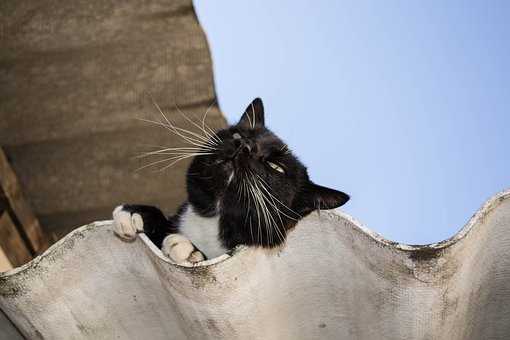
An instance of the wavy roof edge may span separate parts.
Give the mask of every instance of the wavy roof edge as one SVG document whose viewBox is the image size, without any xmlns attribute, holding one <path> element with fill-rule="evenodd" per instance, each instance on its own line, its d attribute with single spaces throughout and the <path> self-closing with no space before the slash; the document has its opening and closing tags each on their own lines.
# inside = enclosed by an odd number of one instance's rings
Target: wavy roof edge
<svg viewBox="0 0 510 340">
<path fill-rule="evenodd" d="M 340 211 L 322 211 L 320 215 L 325 215 L 332 219 L 340 220 L 344 219 L 356 227 L 360 232 L 376 242 L 402 252 L 429 250 L 443 250 L 459 242 L 475 228 L 485 216 L 502 204 L 502 202 L 510 198 L 510 189 L 500 192 L 494 195 L 484 203 L 480 209 L 470 218 L 466 225 L 451 237 L 442 241 L 434 243 L 421 245 L 411 245 L 392 241 L 365 226 L 365 225 L 348 214 Z M 111 226 L 112 220 L 106 220 L 104 221 L 96 221 L 78 228 L 74 230 L 54 244 L 43 253 L 35 258 L 31 261 L 21 266 L 0 274 L 2 281 L 28 271 L 36 266 L 48 256 L 55 253 L 60 249 L 66 247 L 69 243 L 73 243 L 78 239 L 83 238 L 83 235 L 96 229 Z M 225 254 L 215 258 L 195 264 L 193 267 L 202 267 L 216 265 L 234 257 L 238 254 L 245 251 L 247 247 L 241 246 L 232 251 L 232 256 Z M 138 236 L 148 248 L 162 261 L 174 266 L 185 267 L 174 263 L 162 254 L 162 253 L 143 233 Z"/>
</svg>

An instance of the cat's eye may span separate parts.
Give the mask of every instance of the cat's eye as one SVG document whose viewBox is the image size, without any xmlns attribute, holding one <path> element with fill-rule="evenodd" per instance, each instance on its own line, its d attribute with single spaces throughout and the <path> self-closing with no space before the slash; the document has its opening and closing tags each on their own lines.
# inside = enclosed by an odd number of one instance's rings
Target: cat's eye
<svg viewBox="0 0 510 340">
<path fill-rule="evenodd" d="M 270 167 L 276 171 L 281 172 L 279 173 L 285 174 L 285 170 L 279 165 L 275 163 L 271 162 L 268 161 L 267 163 L 269 167 Z"/>
</svg>

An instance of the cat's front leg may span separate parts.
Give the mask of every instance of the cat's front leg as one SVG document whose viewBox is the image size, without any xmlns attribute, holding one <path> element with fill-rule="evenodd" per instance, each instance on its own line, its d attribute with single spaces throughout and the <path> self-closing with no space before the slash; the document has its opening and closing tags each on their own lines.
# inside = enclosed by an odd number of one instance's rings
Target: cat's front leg
<svg viewBox="0 0 510 340">
<path fill-rule="evenodd" d="M 114 209 L 112 214 L 114 222 L 113 226 L 113 230 L 116 235 L 125 240 L 131 241 L 135 239 L 137 233 L 144 232 L 144 224 L 143 219 L 139 213 L 126 209 L 124 205 L 119 205 Z"/>
<path fill-rule="evenodd" d="M 195 247 L 189 239 L 177 233 L 177 229 L 164 215 L 161 210 L 153 206 L 141 205 L 120 205 L 114 209 L 113 214 L 114 223 L 113 228 L 116 235 L 125 240 L 130 241 L 135 239 L 137 233 L 145 233 L 153 243 L 161 249 L 164 255 L 168 257 L 174 262 L 180 264 L 191 264 L 205 260 L 205 256 Z"/>
<path fill-rule="evenodd" d="M 171 233 L 175 233 L 177 230 L 165 216 L 161 210 L 153 206 L 143 205 L 131 205 L 125 204 L 116 207 L 113 212 L 114 226 L 114 230 L 117 235 L 123 239 L 128 240 L 133 240 L 136 236 L 137 233 L 144 232 L 160 249 L 163 240 L 165 236 Z"/>
</svg>

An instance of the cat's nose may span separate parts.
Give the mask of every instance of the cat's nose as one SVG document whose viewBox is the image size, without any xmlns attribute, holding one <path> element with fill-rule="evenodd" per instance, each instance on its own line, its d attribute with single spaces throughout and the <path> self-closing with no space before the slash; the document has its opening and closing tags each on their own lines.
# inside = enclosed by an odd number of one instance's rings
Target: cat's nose
<svg viewBox="0 0 510 340">
<path fill-rule="evenodd" d="M 253 149 L 251 144 L 250 141 L 241 139 L 235 139 L 234 141 L 234 145 L 237 150 L 247 154 L 251 153 L 252 149 Z"/>
<path fill-rule="evenodd" d="M 242 139 L 234 139 L 233 144 L 236 149 L 238 149 L 242 147 L 244 143 Z"/>
<path fill-rule="evenodd" d="M 248 143 L 245 143 L 242 147 L 242 151 L 247 154 L 251 152 L 252 148 Z"/>
<path fill-rule="evenodd" d="M 257 152 L 257 145 L 249 139 L 244 139 L 236 138 L 230 143 L 228 147 L 225 148 L 225 154 L 228 159 L 233 159 L 250 157 Z"/>
</svg>

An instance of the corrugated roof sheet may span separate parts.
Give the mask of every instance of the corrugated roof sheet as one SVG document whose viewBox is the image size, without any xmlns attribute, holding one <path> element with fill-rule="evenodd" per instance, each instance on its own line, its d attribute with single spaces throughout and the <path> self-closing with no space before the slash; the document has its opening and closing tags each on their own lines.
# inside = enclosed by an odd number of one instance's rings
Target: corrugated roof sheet
<svg viewBox="0 0 510 340">
<path fill-rule="evenodd" d="M 171 263 L 142 235 L 133 243 L 123 242 L 113 235 L 110 221 L 98 222 L 77 229 L 27 265 L 0 275 L 0 307 L 26 337 L 33 339 L 384 339 L 509 339 L 510 332 L 510 190 L 491 198 L 460 232 L 449 240 L 428 246 L 408 246 L 388 241 L 370 231 L 345 214 L 324 211 L 305 218 L 290 235 L 286 247 L 279 253 L 268 253 L 254 249 L 239 249 L 232 255 L 210 260 L 195 267 L 182 267 Z"/>
</svg>

